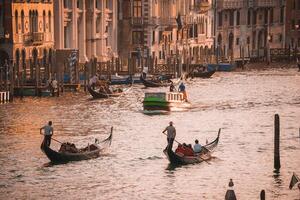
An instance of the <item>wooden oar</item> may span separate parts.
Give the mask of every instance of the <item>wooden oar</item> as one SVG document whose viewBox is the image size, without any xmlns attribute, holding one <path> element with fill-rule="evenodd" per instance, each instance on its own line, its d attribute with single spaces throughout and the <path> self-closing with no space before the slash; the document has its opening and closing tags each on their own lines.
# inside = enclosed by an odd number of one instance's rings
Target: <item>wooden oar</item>
<svg viewBox="0 0 300 200">
<path fill-rule="evenodd" d="M 212 164 L 210 163 L 204 159 L 200 156 L 197 156 L 197 158 L 199 158 L 203 161 L 204 161 L 208 164 Z M 175 139 L 174 140 L 174 141 L 181 145 L 183 145 Z M 163 132 L 163 135 L 164 133 L 167 137 L 167 134 Z"/>
<path fill-rule="evenodd" d="M 51 137 L 51 140 L 53 140 L 61 144 L 62 144 L 64 143 L 57 140 L 56 139 Z"/>
</svg>

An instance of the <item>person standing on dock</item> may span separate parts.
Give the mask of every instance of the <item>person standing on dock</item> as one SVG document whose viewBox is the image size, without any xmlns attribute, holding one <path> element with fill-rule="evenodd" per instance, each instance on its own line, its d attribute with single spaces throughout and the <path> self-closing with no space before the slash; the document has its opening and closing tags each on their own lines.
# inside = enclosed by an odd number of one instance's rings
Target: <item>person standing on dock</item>
<svg viewBox="0 0 300 200">
<path fill-rule="evenodd" d="M 49 121 L 47 125 L 46 125 L 41 128 L 40 129 L 40 134 L 44 134 L 44 143 L 48 146 L 50 146 L 51 142 L 51 138 L 53 134 L 53 132 L 52 121 Z M 44 133 L 42 133 L 42 130 L 44 130 Z"/>
<path fill-rule="evenodd" d="M 173 127 L 173 123 L 171 120 L 169 123 L 169 126 L 165 128 L 165 129 L 162 133 L 168 132 L 167 133 L 167 140 L 168 144 L 167 149 L 170 150 L 172 149 L 174 140 L 175 140 L 176 134 L 176 130 L 174 126 Z"/>
</svg>

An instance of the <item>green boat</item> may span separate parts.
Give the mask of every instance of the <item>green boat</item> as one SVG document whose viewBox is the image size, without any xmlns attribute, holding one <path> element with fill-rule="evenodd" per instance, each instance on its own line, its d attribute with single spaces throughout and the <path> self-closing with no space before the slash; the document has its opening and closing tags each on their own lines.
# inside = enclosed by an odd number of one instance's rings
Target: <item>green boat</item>
<svg viewBox="0 0 300 200">
<path fill-rule="evenodd" d="M 145 95 L 143 103 L 144 111 L 155 111 L 159 110 L 168 111 L 175 111 L 189 108 L 190 107 L 190 103 L 185 99 L 184 98 L 184 94 L 180 92 L 160 92 L 156 93 L 145 93 Z"/>
</svg>

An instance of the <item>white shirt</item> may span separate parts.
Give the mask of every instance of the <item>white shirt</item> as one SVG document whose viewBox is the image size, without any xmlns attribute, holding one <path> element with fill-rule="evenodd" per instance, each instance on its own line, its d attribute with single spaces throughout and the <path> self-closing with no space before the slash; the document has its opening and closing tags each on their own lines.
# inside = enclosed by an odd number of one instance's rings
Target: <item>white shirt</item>
<svg viewBox="0 0 300 200">
<path fill-rule="evenodd" d="M 165 131 L 167 131 L 167 138 L 175 138 L 176 134 L 176 130 L 174 126 L 169 126 L 167 127 L 166 127 Z"/>
<path fill-rule="evenodd" d="M 194 147 L 194 152 L 197 153 L 201 152 L 202 146 L 199 144 L 195 144 Z"/>
<path fill-rule="evenodd" d="M 48 125 L 47 125 L 43 127 L 44 131 L 44 135 L 52 135 L 53 133 L 53 127 Z"/>
</svg>

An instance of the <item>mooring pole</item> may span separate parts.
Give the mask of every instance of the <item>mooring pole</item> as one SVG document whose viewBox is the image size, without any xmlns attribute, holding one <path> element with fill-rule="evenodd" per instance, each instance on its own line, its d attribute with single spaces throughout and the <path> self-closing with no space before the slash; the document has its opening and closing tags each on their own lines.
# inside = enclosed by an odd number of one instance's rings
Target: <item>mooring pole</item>
<svg viewBox="0 0 300 200">
<path fill-rule="evenodd" d="M 279 170 L 281 166 L 280 163 L 280 122 L 279 115 L 277 114 L 275 114 L 275 119 L 274 124 L 275 122 L 274 126 L 275 130 L 274 134 L 275 132 L 274 145 L 274 168 L 277 170 Z"/>
<path fill-rule="evenodd" d="M 265 200 L 265 190 L 262 190 L 260 194 L 260 200 Z"/>
</svg>

